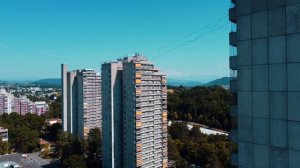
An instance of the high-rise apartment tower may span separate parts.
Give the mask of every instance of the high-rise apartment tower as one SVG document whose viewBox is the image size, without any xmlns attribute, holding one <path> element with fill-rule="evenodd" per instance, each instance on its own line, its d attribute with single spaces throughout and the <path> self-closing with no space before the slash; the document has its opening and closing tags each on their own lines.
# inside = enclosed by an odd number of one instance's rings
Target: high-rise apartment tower
<svg viewBox="0 0 300 168">
<path fill-rule="evenodd" d="M 101 128 L 101 116 L 101 81 L 100 74 L 94 70 L 90 69 L 78 70 L 67 72 L 67 64 L 62 64 L 62 88 L 63 112 L 62 116 L 63 122 L 63 130 L 81 137 L 86 137 L 90 129 L 95 128 Z"/>
<path fill-rule="evenodd" d="M 230 34 L 231 55 L 230 60 L 230 67 L 232 71 L 231 90 L 234 96 L 234 101 L 231 111 L 232 121 L 231 140 L 237 144 L 231 156 L 231 162 L 233 167 L 249 168 L 298 168 L 300 164 L 300 74 L 300 35 L 300 0 L 232 0 L 232 7 L 229 11 L 230 20 L 233 28 Z"/>
<path fill-rule="evenodd" d="M 127 168 L 138 167 L 145 168 L 156 167 L 163 168 L 167 167 L 168 158 L 167 157 L 167 99 L 166 76 L 153 66 L 154 65 L 143 56 L 136 54 L 135 56 L 128 58 L 121 59 L 115 62 L 104 63 L 102 66 L 102 81 L 103 85 L 102 89 L 103 133 L 103 167 L 110 168 L 118 168 L 122 167 Z"/>
</svg>

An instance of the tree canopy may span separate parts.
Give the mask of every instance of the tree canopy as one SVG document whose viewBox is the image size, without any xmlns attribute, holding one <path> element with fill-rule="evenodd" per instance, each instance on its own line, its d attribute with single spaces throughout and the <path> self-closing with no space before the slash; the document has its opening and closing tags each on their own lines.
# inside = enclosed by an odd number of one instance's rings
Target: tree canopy
<svg viewBox="0 0 300 168">
<path fill-rule="evenodd" d="M 190 88 L 180 87 L 171 87 L 174 89 L 174 93 L 168 93 L 168 103 L 169 119 L 175 120 L 190 121 L 196 122 L 202 124 L 208 125 L 208 126 L 225 130 L 229 130 L 229 109 L 231 101 L 231 96 L 230 92 L 221 87 L 217 86 L 211 87 L 206 87 L 199 86 Z"/>
<path fill-rule="evenodd" d="M 175 161 L 175 167 L 188 167 L 192 165 L 195 165 L 206 168 L 229 168 L 230 166 L 229 162 L 230 154 L 230 143 L 228 137 L 221 135 L 208 135 L 202 134 L 197 126 L 196 126 L 189 130 L 185 122 L 176 122 L 169 127 L 170 138 L 168 136 L 168 150 L 169 160 Z"/>
<path fill-rule="evenodd" d="M 46 120 L 42 117 L 34 114 L 27 113 L 27 114 L 23 116 L 16 113 L 6 114 L 5 112 L 0 118 L 0 126 L 3 127 L 8 128 L 9 132 L 9 148 L 21 153 L 29 153 L 34 151 L 39 150 L 39 137 L 41 137 L 42 131 L 41 131 L 44 125 L 44 121 Z"/>
</svg>

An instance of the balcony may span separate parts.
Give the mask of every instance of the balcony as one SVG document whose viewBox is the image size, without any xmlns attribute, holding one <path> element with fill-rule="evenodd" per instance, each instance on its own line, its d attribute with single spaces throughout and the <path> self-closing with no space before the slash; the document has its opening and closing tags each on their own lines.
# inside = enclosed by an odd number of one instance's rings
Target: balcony
<svg viewBox="0 0 300 168">
<path fill-rule="evenodd" d="M 237 32 L 230 32 L 229 35 L 229 41 L 231 46 L 237 47 Z"/>
<path fill-rule="evenodd" d="M 230 58 L 229 62 L 230 60 L 230 69 L 233 70 L 237 70 L 237 56 L 230 56 L 229 60 Z"/>
<path fill-rule="evenodd" d="M 229 11 L 229 20 L 234 23 L 238 22 L 237 21 L 236 8 L 237 7 L 232 7 L 234 8 L 230 8 Z"/>
<path fill-rule="evenodd" d="M 230 90 L 232 93 L 236 93 L 237 91 L 237 80 L 238 79 L 234 78 L 230 80 Z"/>
</svg>

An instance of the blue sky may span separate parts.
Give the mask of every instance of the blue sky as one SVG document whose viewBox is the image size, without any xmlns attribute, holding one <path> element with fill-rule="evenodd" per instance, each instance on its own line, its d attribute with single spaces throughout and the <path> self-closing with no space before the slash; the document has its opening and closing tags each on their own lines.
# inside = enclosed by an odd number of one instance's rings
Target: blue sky
<svg viewBox="0 0 300 168">
<path fill-rule="evenodd" d="M 230 27 L 227 15 L 230 0 L 100 0 L 0 0 L 0 79 L 12 79 L 17 80 L 51 78 L 60 76 L 60 63 L 67 63 L 70 69 L 83 68 L 101 69 L 101 63 L 119 58 L 137 52 L 145 55 L 151 60 L 171 78 L 206 82 L 219 77 L 229 76 L 228 59 L 229 52 L 228 35 Z"/>
</svg>

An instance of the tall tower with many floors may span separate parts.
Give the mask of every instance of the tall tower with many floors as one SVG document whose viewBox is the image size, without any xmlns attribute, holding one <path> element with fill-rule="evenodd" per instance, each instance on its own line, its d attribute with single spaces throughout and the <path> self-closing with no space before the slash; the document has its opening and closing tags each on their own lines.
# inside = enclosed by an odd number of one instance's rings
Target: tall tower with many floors
<svg viewBox="0 0 300 168">
<path fill-rule="evenodd" d="M 300 0 L 232 0 L 232 7 L 229 11 L 230 20 L 233 24 L 230 36 L 231 53 L 230 62 L 230 67 L 232 70 L 231 90 L 235 100 L 231 109 L 232 122 L 231 139 L 236 145 L 231 156 L 231 162 L 233 167 L 251 168 L 297 168 L 300 164 L 300 77 L 300 49 L 299 45 L 300 39 Z"/>
<path fill-rule="evenodd" d="M 167 167 L 167 99 L 166 76 L 153 66 L 154 65 L 143 56 L 138 54 L 129 58 L 127 57 L 116 62 L 103 63 L 102 67 L 102 71 L 103 91 L 102 89 L 103 105 L 103 166 L 108 168 L 111 167 L 123 167 L 127 168 L 134 167 Z"/>
<path fill-rule="evenodd" d="M 79 70 L 73 71 L 68 72 L 66 65 L 62 64 L 62 84 L 63 116 L 63 130 L 81 137 L 86 137 L 90 129 L 95 128 L 102 128 L 101 120 L 102 122 L 101 108 L 102 110 L 101 99 L 101 79 L 100 74 L 94 70 L 90 69 Z"/>
</svg>

